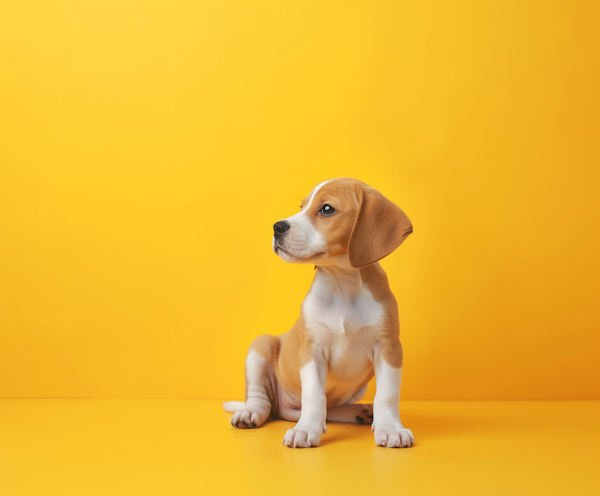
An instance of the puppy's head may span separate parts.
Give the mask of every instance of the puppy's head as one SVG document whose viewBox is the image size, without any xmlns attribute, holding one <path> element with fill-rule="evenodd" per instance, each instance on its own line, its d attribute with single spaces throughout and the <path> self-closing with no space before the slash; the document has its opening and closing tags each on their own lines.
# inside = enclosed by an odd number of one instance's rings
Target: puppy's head
<svg viewBox="0 0 600 496">
<path fill-rule="evenodd" d="M 396 249 L 412 231 L 412 224 L 404 212 L 375 189 L 355 179 L 337 178 L 322 183 L 316 186 L 302 202 L 300 212 L 274 224 L 273 249 L 284 261 L 298 263 L 311 263 L 317 265 L 326 265 L 347 259 L 352 267 L 361 268 L 372 264 L 388 255 Z"/>
</svg>

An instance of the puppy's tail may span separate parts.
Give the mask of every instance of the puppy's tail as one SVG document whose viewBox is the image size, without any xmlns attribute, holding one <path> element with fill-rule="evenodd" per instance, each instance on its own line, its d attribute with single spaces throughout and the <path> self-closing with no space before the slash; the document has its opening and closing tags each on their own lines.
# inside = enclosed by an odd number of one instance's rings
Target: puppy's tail
<svg viewBox="0 0 600 496">
<path fill-rule="evenodd" d="M 230 401 L 228 402 L 223 402 L 223 407 L 225 411 L 233 413 L 245 409 L 245 404 L 244 402 L 236 401 Z"/>
</svg>

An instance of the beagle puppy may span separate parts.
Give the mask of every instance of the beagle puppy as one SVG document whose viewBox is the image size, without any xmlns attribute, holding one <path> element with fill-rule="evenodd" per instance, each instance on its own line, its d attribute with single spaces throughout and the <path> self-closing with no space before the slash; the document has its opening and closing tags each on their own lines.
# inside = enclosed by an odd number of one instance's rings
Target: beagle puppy
<svg viewBox="0 0 600 496">
<path fill-rule="evenodd" d="M 261 335 L 251 343 L 245 363 L 245 402 L 227 402 L 223 404 L 226 411 L 234 412 L 230 424 L 241 429 L 260 427 L 270 416 L 298 423 L 284 435 L 282 445 L 293 448 L 318 447 L 326 430 L 326 421 L 372 424 L 376 445 L 391 448 L 411 447 L 414 443 L 413 433 L 401 423 L 399 408 L 403 353 L 399 337 L 399 324 L 397 302 L 389 287 L 387 277 L 378 261 L 390 254 L 413 232 L 411 221 L 403 211 L 375 189 L 355 179 L 337 178 L 318 184 L 302 202 L 300 212 L 274 224 L 273 250 L 283 261 L 315 264 L 315 277 L 302 305 L 300 317 L 290 331 L 278 336 Z M 376 382 L 376 393 L 373 404 L 358 404 L 374 375 Z"/>
</svg>

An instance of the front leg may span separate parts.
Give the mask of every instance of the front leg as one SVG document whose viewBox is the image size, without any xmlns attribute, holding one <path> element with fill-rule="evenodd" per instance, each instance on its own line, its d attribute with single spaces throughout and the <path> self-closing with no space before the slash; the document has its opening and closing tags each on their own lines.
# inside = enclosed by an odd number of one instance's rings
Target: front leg
<svg viewBox="0 0 600 496">
<path fill-rule="evenodd" d="M 319 446 L 321 438 L 326 429 L 326 419 L 327 411 L 326 407 L 325 384 L 327 365 L 323 356 L 319 354 L 314 356 L 312 360 L 302 367 L 300 374 L 302 392 L 301 397 L 301 413 L 299 421 L 293 429 L 289 429 L 284 437 L 282 444 L 286 446 L 294 448 L 315 447 Z"/>
<path fill-rule="evenodd" d="M 414 443 L 414 437 L 411 430 L 404 427 L 400 419 L 399 406 L 402 368 L 395 368 L 386 362 L 384 358 L 380 356 L 375 362 L 376 392 L 373 405 L 374 411 L 374 420 L 372 426 L 376 445 L 391 448 L 413 447 Z"/>
</svg>

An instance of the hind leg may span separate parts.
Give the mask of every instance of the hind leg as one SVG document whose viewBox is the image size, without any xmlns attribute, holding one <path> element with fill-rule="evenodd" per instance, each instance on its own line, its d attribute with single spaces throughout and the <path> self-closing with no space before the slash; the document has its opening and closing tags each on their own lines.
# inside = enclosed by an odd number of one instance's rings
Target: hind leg
<svg viewBox="0 0 600 496">
<path fill-rule="evenodd" d="M 363 398 L 367 390 L 367 384 L 366 384 L 353 394 L 353 396 L 344 404 L 337 407 L 329 408 L 327 411 L 327 421 L 332 422 L 354 423 L 367 424 L 372 424 L 373 420 L 373 404 L 362 404 L 356 403 Z"/>
<path fill-rule="evenodd" d="M 261 425 L 266 421 L 270 414 L 273 402 L 273 390 L 271 378 L 270 365 L 268 361 L 262 354 L 257 352 L 253 348 L 258 342 L 258 346 L 267 339 L 267 335 L 258 337 L 251 346 L 245 362 L 246 386 L 246 399 L 244 409 L 235 413 L 231 419 L 231 423 L 234 427 L 241 428 L 255 428 Z M 268 338 L 276 339 L 271 336 L 268 336 Z"/>
<path fill-rule="evenodd" d="M 362 404 L 358 403 L 352 404 L 347 403 L 342 405 L 328 409 L 326 421 L 330 422 L 358 423 L 361 424 L 372 424 L 373 420 L 373 404 Z"/>
</svg>

